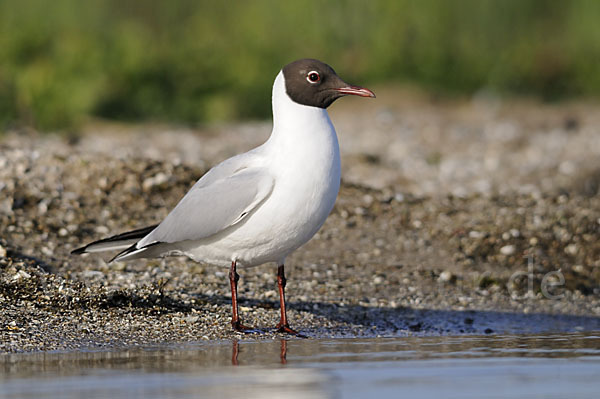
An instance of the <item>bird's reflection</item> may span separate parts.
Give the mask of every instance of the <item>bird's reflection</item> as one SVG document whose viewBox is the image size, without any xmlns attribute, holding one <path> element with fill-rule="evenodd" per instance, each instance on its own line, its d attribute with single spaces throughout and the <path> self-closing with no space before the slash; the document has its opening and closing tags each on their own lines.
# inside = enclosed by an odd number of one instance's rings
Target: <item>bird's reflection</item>
<svg viewBox="0 0 600 399">
<path fill-rule="evenodd" d="M 240 352 L 240 345 L 239 340 L 234 339 L 232 342 L 232 356 L 231 363 L 235 366 L 239 365 L 238 359 Z M 280 364 L 287 364 L 287 347 L 288 341 L 284 339 L 280 339 Z"/>
<path fill-rule="evenodd" d="M 280 347 L 280 363 L 283 364 L 287 364 L 287 340 L 282 339 L 280 342 L 281 346 Z"/>
<path fill-rule="evenodd" d="M 238 363 L 239 347 L 239 341 L 234 339 L 232 342 L 232 365 L 236 366 L 240 363 Z"/>
</svg>

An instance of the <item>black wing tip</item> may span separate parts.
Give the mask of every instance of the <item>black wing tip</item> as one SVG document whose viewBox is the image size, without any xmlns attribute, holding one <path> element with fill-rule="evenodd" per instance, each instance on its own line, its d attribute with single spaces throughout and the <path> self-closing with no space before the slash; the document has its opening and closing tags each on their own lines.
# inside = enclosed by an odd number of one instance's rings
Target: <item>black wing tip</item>
<svg viewBox="0 0 600 399">
<path fill-rule="evenodd" d="M 70 253 L 72 255 L 78 255 L 86 253 L 87 247 L 88 247 L 86 244 L 86 246 L 72 250 Z"/>
<path fill-rule="evenodd" d="M 132 246 L 118 253 L 110 259 L 107 263 L 109 263 L 109 264 L 116 260 L 117 258 L 130 252 L 131 252 L 136 249 L 136 247 L 135 249 L 136 244 L 133 244 Z"/>
<path fill-rule="evenodd" d="M 146 249 L 153 246 L 158 245 L 164 243 L 162 242 L 154 242 L 140 248 L 137 247 L 137 243 L 134 244 L 128 248 L 115 255 L 108 263 L 110 263 L 116 260 L 121 256 L 123 256 L 135 251 L 140 250 Z"/>
<path fill-rule="evenodd" d="M 116 241 L 137 238 L 141 239 L 157 227 L 159 225 L 154 225 L 130 231 L 113 236 L 103 239 L 92 242 L 83 247 L 71 251 L 71 255 L 78 255 L 82 254 L 87 253 L 87 249 L 92 245 L 96 244 Z M 129 248 L 124 251 L 130 250 Z"/>
</svg>

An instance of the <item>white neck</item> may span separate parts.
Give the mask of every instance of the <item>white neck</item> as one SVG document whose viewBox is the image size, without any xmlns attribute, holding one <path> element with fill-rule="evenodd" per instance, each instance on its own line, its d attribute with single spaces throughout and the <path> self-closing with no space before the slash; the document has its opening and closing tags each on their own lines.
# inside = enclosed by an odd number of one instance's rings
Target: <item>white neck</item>
<svg viewBox="0 0 600 399">
<path fill-rule="evenodd" d="M 282 71 L 277 76 L 274 83 L 272 97 L 273 119 L 273 130 L 269 142 L 279 142 L 284 141 L 294 145 L 302 141 L 320 141 L 325 137 L 312 137 L 315 136 L 328 136 L 333 135 L 337 144 L 337 139 L 333 126 L 325 109 L 303 105 L 297 103 L 290 99 L 286 92 L 285 81 Z"/>
</svg>

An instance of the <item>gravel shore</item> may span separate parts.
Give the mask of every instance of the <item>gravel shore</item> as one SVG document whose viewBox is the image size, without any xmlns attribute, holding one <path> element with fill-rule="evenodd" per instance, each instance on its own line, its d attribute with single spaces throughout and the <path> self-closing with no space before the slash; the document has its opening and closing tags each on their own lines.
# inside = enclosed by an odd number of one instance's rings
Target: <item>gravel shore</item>
<svg viewBox="0 0 600 399">
<path fill-rule="evenodd" d="M 310 337 L 365 337 L 393 335 L 473 334 L 600 330 L 600 114 L 594 104 L 547 106 L 525 102 L 505 104 L 487 97 L 449 103 L 416 95 L 378 92 L 378 99 L 367 105 L 349 100 L 333 107 L 332 116 L 340 137 L 344 182 L 334 211 L 316 237 L 289 258 L 287 267 L 290 324 Z M 0 352 L 130 347 L 232 338 L 271 339 L 280 335 L 267 331 L 279 321 L 274 264 L 240 270 L 241 316 L 246 323 L 267 330 L 263 334 L 242 335 L 230 331 L 230 296 L 226 270 L 180 258 L 107 263 L 108 255 L 71 256 L 69 251 L 90 241 L 114 233 L 158 223 L 211 164 L 263 142 L 271 129 L 269 123 L 251 123 L 193 130 L 159 126 L 90 125 L 78 138 L 29 132 L 7 133 L 0 141 Z"/>
</svg>

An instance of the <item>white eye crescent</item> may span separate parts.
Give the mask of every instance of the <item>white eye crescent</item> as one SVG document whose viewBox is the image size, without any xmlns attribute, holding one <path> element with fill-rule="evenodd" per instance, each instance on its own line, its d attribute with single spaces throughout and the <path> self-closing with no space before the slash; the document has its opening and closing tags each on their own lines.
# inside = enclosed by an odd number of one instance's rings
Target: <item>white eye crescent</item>
<svg viewBox="0 0 600 399">
<path fill-rule="evenodd" d="M 310 71 L 307 75 L 307 77 L 306 78 L 309 83 L 313 84 L 318 83 L 321 79 L 320 74 L 316 71 Z"/>
</svg>

